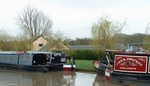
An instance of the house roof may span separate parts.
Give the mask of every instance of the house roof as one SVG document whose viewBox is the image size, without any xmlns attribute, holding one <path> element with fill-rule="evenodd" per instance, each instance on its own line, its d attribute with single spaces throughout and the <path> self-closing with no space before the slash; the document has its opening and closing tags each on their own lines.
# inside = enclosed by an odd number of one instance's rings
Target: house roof
<svg viewBox="0 0 150 86">
<path fill-rule="evenodd" d="M 96 45 L 68 45 L 67 47 L 71 49 L 72 50 L 94 50 L 95 46 Z M 44 46 L 38 51 L 43 51 L 48 50 L 47 47 L 48 49 L 47 45 L 45 46 Z M 116 45 L 118 46 L 114 46 L 118 49 L 122 48 L 121 45 L 121 44 Z M 105 49 L 105 47 L 99 46 L 99 49 Z M 124 50 L 126 47 L 127 46 L 123 45 L 124 47 L 123 46 Z M 51 48 L 52 48 L 52 47 L 51 46 Z"/>
<path fill-rule="evenodd" d="M 98 46 L 94 45 L 70 45 L 67 47 L 70 47 L 70 49 L 75 50 L 93 50 L 96 49 L 94 48 Z M 115 49 L 123 49 L 121 48 L 126 49 L 127 47 L 125 44 L 119 43 L 113 47 L 115 47 Z M 107 49 L 103 46 L 99 46 L 98 49 Z"/>
<path fill-rule="evenodd" d="M 39 49 L 38 51 L 47 51 L 48 49 L 47 48 L 48 44 L 46 44 L 46 45 Z"/>
<path fill-rule="evenodd" d="M 33 42 L 40 38 L 41 37 L 45 39 L 46 41 L 45 36 L 44 38 L 41 34 L 40 36 L 33 37 L 32 41 L 33 39 Z"/>
<path fill-rule="evenodd" d="M 71 49 L 72 50 L 93 50 L 94 49 L 94 45 L 68 45 L 67 47 Z M 44 51 L 48 50 L 47 47 L 48 49 L 47 45 L 45 46 L 44 46 L 38 51 Z"/>
<path fill-rule="evenodd" d="M 44 46 L 39 50 L 38 51 L 47 51 L 56 46 L 56 45 L 51 45 L 51 46 L 49 46 L 50 44 L 49 43 Z M 64 45 L 62 45 L 70 49 L 71 48 L 62 43 L 62 42 L 58 42 Z M 50 49 L 47 49 L 50 48 Z M 49 47 L 48 47 L 49 46 Z"/>
<path fill-rule="evenodd" d="M 69 49 L 76 50 L 90 50 L 94 49 L 94 46 L 92 45 L 69 45 L 67 46 L 71 48 Z"/>
</svg>

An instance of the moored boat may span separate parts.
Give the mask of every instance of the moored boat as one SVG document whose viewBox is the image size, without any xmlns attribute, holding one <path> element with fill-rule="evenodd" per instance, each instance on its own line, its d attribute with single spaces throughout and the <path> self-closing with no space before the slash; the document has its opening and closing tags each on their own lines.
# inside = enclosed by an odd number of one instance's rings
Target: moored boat
<svg viewBox="0 0 150 86">
<path fill-rule="evenodd" d="M 149 59 L 150 53 L 148 52 L 127 52 L 123 51 L 121 52 L 115 52 L 114 64 L 113 69 L 111 74 L 110 72 L 110 78 L 115 78 L 126 79 L 135 80 L 146 81 L 150 81 L 150 57 Z"/>
<path fill-rule="evenodd" d="M 129 51 L 115 50 L 115 51 L 110 50 L 106 50 L 105 54 L 104 55 L 101 60 L 92 61 L 98 75 L 103 75 L 105 76 L 105 80 L 110 82 L 122 84 L 127 85 L 134 84 L 136 86 L 143 86 L 143 83 L 145 83 L 145 86 L 149 86 L 150 82 L 150 52 L 146 50 L 142 51 L 133 51 L 135 50 Z"/>
<path fill-rule="evenodd" d="M 10 68 L 17 69 L 35 70 L 42 70 L 43 72 L 50 71 L 52 69 L 58 69 L 63 70 L 63 66 L 66 65 L 66 56 L 64 52 L 31 52 L 15 51 L 1 51 L 0 54 L 0 67 L 6 69 Z"/>
<path fill-rule="evenodd" d="M 124 83 L 122 82 L 128 83 L 132 83 L 136 81 L 141 82 L 141 81 L 144 82 L 149 82 L 150 80 L 150 52 L 142 52 L 128 51 L 130 52 L 122 51 L 115 51 L 114 54 L 114 58 L 113 62 L 114 64 L 110 67 L 106 67 L 105 72 L 105 77 L 106 81 L 115 82 Z M 109 62 L 111 60 L 107 60 L 109 64 Z"/>
</svg>

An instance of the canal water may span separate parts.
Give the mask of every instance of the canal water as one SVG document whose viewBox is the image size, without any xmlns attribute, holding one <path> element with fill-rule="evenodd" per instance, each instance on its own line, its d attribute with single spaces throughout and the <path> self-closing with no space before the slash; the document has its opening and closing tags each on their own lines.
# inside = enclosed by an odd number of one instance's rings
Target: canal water
<svg viewBox="0 0 150 86">
<path fill-rule="evenodd" d="M 124 86 L 122 85 L 117 84 L 106 82 L 105 83 L 104 77 L 100 76 L 96 76 L 98 75 L 94 72 L 81 72 L 75 71 L 77 72 L 65 71 L 51 71 L 46 73 L 40 72 L 26 71 L 6 70 L 0 69 L 0 86 Z M 135 85 L 125 85 L 128 86 L 137 86 Z"/>
</svg>

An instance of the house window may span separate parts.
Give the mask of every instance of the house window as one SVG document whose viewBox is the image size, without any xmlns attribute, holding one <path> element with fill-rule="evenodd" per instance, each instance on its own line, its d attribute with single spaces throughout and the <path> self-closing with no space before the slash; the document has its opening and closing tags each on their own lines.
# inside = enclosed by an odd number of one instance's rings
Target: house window
<svg viewBox="0 0 150 86">
<path fill-rule="evenodd" d="M 43 47 L 43 44 L 39 44 L 39 47 Z"/>
</svg>

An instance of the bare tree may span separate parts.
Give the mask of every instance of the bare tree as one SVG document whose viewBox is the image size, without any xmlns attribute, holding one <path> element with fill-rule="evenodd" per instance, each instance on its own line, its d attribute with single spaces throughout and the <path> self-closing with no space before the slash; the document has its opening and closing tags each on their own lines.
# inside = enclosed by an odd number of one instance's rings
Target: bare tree
<svg viewBox="0 0 150 86">
<path fill-rule="evenodd" d="M 118 43 L 119 39 L 119 36 L 116 34 L 121 33 L 122 29 L 126 24 L 125 20 L 122 25 L 121 23 L 115 21 L 111 21 L 109 20 L 109 16 L 107 15 L 103 15 L 105 16 L 100 17 L 98 21 L 99 22 L 93 23 L 93 24 L 91 32 L 92 36 L 92 41 L 93 39 L 92 43 L 93 45 L 97 45 L 96 48 L 100 48 L 100 46 L 104 46 L 106 49 L 110 49 L 110 48 L 114 47 L 114 45 Z"/>
<path fill-rule="evenodd" d="M 33 7 L 30 5 L 29 5 L 25 8 L 18 14 L 17 23 L 20 27 L 22 31 L 28 35 L 29 37 L 33 38 L 41 35 L 43 36 L 49 32 L 52 25 L 52 20 L 46 15 L 42 12 L 37 9 L 38 8 Z"/>
</svg>

